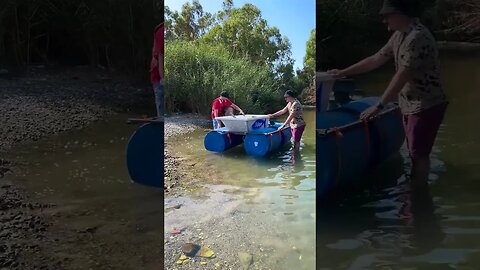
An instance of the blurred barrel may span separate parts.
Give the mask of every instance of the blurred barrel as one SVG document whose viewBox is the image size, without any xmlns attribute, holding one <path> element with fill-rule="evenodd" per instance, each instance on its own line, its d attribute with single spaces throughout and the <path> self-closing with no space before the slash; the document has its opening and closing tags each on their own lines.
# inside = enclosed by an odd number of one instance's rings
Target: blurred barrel
<svg viewBox="0 0 480 270">
<path fill-rule="evenodd" d="M 164 183 L 164 123 L 162 122 L 144 124 L 139 127 L 130 138 L 127 147 L 126 159 L 128 172 L 132 180 L 137 183 L 150 186 L 163 187 Z"/>
<path fill-rule="evenodd" d="M 291 128 L 286 128 L 281 131 L 282 140 L 281 141 L 281 145 L 283 145 L 291 140 L 292 135 L 291 130 Z M 275 127 L 277 129 L 281 127 L 282 123 L 277 122 L 272 126 Z"/>
<path fill-rule="evenodd" d="M 233 134 L 216 130 L 208 132 L 204 139 L 204 145 L 206 150 L 214 152 L 223 152 L 229 149 L 241 144 L 243 141 L 243 135 L 239 135 Z"/>
<path fill-rule="evenodd" d="M 363 177 L 369 174 L 373 169 L 401 147 L 404 141 L 404 134 L 401 115 L 398 107 L 366 123 L 358 121 L 362 111 L 378 103 L 378 97 L 370 97 L 351 102 L 335 110 L 323 112 L 317 112 L 316 125 L 317 130 L 329 130 L 324 134 L 317 133 L 316 142 L 317 186 L 317 193 L 320 197 L 333 188 L 343 187 L 355 184 Z"/>
<path fill-rule="evenodd" d="M 244 148 L 247 154 L 253 156 L 262 157 L 267 155 L 271 152 L 277 150 L 282 144 L 282 132 L 274 132 L 279 128 L 273 127 L 263 128 L 256 130 L 256 132 L 247 134 L 244 141 Z M 288 135 L 288 133 L 285 134 Z"/>
</svg>

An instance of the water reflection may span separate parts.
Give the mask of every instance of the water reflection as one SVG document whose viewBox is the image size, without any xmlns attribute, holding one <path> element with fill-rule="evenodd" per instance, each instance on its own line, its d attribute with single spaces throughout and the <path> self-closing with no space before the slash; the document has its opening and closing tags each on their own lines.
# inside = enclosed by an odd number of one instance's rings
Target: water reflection
<svg viewBox="0 0 480 270">
<path fill-rule="evenodd" d="M 354 190 L 343 191 L 345 195 L 359 194 L 342 201 L 331 201 L 327 204 L 320 205 L 317 222 L 317 251 L 318 257 L 317 264 L 320 268 L 333 266 L 345 269 L 369 269 L 398 265 L 402 257 L 416 256 L 434 251 L 445 240 L 445 233 L 442 228 L 441 223 L 442 217 L 437 213 L 435 204 L 428 186 L 419 187 L 412 189 L 405 171 L 409 169 L 403 157 L 404 149 L 401 154 L 393 157 Z"/>
<path fill-rule="evenodd" d="M 407 181 L 403 184 L 405 193 L 397 197 L 402 204 L 399 212 L 406 228 L 404 234 L 411 235 L 410 246 L 404 250 L 404 253 L 411 255 L 424 253 L 432 250 L 440 245 L 445 237 L 441 224 L 442 217 L 436 212 L 437 206 L 435 206 L 429 186 L 438 179 L 438 173 L 443 167 L 443 163 L 438 156 L 440 152 L 437 146 L 432 150 L 431 159 L 432 169 L 429 178 L 429 184 L 421 185 L 412 185 L 407 177 L 405 177 Z M 410 170 L 411 164 L 410 159 L 406 159 L 406 170 Z"/>
</svg>

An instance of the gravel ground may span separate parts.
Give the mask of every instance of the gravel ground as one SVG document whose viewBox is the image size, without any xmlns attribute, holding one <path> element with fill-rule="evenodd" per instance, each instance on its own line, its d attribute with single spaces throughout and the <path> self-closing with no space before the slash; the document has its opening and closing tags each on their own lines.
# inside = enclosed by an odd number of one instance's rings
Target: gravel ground
<svg viewBox="0 0 480 270">
<path fill-rule="evenodd" d="M 48 232 L 52 216 L 47 214 L 52 205 L 39 204 L 28 199 L 27 192 L 15 183 L 8 182 L 3 176 L 12 173 L 11 168 L 15 166 L 13 162 L 5 159 L 6 155 L 18 145 L 31 142 L 64 131 L 84 128 L 93 122 L 115 113 L 129 111 L 146 114 L 154 110 L 152 91 L 147 87 L 139 88 L 131 86 L 123 78 L 98 70 L 93 70 L 80 67 L 79 68 L 48 70 L 44 68 L 33 68 L 29 76 L 18 78 L 0 78 L 0 138 L 0 269 L 63 269 L 63 261 L 48 253 L 48 246 L 56 245 L 55 232 Z"/>
<path fill-rule="evenodd" d="M 183 135 L 194 131 L 197 129 L 204 129 L 210 126 L 211 120 L 203 116 L 196 114 L 179 114 L 181 115 L 176 115 L 165 118 L 165 139 L 168 144 L 168 140 L 175 136 Z"/>
<path fill-rule="evenodd" d="M 164 161 L 165 175 L 164 189 L 167 195 L 172 196 L 180 196 L 185 194 L 184 190 L 186 186 L 190 186 L 192 179 L 188 180 L 189 185 L 186 185 L 187 177 L 185 173 L 189 166 L 186 161 L 175 155 L 170 148 L 170 142 L 177 138 L 194 131 L 198 129 L 203 129 L 207 128 L 211 120 L 200 115 L 196 114 L 181 114 L 168 117 L 165 118 L 165 148 L 164 153 L 165 157 Z"/>
</svg>

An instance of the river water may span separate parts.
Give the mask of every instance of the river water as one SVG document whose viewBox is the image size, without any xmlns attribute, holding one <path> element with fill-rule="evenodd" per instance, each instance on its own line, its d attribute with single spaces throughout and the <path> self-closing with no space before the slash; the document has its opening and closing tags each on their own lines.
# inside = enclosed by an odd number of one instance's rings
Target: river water
<svg viewBox="0 0 480 270">
<path fill-rule="evenodd" d="M 247 155 L 241 145 L 222 154 L 209 152 L 204 149 L 203 142 L 205 134 L 204 130 L 199 130 L 173 142 L 170 149 L 177 155 L 196 163 L 195 168 L 202 168 L 208 173 L 203 173 L 202 180 L 204 184 L 212 184 L 229 187 L 223 191 L 232 194 L 244 194 L 242 202 L 237 207 L 245 213 L 240 226 L 228 237 L 222 238 L 222 241 L 230 242 L 233 255 L 237 251 L 241 251 L 237 245 L 239 240 L 244 239 L 245 245 L 244 249 L 253 254 L 256 268 L 263 269 L 267 267 L 271 269 L 314 269 L 315 265 L 315 132 L 315 111 L 305 110 L 305 117 L 307 128 L 303 136 L 301 147 L 301 156 L 291 160 L 291 144 L 287 145 L 282 149 L 265 158 L 254 158 Z M 167 213 L 165 217 L 165 229 L 169 230 L 177 221 L 178 215 L 191 216 L 196 214 L 178 211 L 171 214 Z M 190 207 L 203 215 L 207 215 L 199 204 L 192 203 L 181 208 Z M 219 226 L 228 226 L 229 221 L 224 219 Z M 258 256 L 266 256 L 260 261 L 255 262 Z M 252 238 L 253 233 L 255 241 L 246 240 Z M 167 197 L 166 204 L 172 203 Z M 216 209 L 213 204 L 208 209 Z"/>
<path fill-rule="evenodd" d="M 231 198 L 210 201 L 201 198 L 211 204 L 236 201 L 229 210 L 240 208 L 244 223 L 236 223 L 237 228 L 221 238 L 222 243 L 232 242 L 232 254 L 236 256 L 234 243 L 247 239 L 255 239 L 255 246 L 250 242 L 241 248 L 254 254 L 254 263 L 260 252 L 264 259 L 255 263 L 258 268 L 287 269 L 324 269 L 476 269 L 480 263 L 480 204 L 478 193 L 480 189 L 480 130 L 476 125 L 480 120 L 480 114 L 476 112 L 480 99 L 480 53 L 451 54 L 443 53 L 441 59 L 444 86 L 451 103 L 432 154 L 431 189 L 414 195 L 404 183 L 404 172 L 409 169 L 410 163 L 404 148 L 374 174 L 375 184 L 348 199 L 340 206 L 315 210 L 315 115 L 313 111 L 306 111 L 307 127 L 303 140 L 301 155 L 292 165 L 287 147 L 265 159 L 249 158 L 240 146 L 223 154 L 208 153 L 203 147 L 204 130 L 199 130 L 175 141 L 172 147 L 175 154 L 196 162 L 203 173 L 202 182 L 207 185 L 202 197 L 210 197 L 209 192 L 217 190 Z M 83 229 L 94 226 L 101 227 L 95 236 L 103 241 L 113 241 L 121 250 L 131 248 L 132 244 L 140 248 L 143 258 L 130 257 L 137 267 L 140 263 L 159 264 L 162 250 L 159 246 L 160 229 L 163 220 L 162 191 L 131 184 L 125 166 L 125 144 L 135 127 L 124 125 L 125 115 L 119 115 L 80 131 L 73 131 L 15 149 L 8 159 L 21 161 L 21 173 L 12 178 L 26 187 L 39 201 L 56 201 L 63 208 L 81 209 L 92 214 L 63 217 L 61 221 Z M 357 85 L 369 95 L 378 95 L 383 91 L 392 73 L 391 69 L 385 69 L 357 79 Z M 173 223 L 177 212 L 173 210 L 165 215 L 165 230 Z M 105 255 L 116 256 L 119 265 L 127 266 L 121 252 L 111 251 Z M 197 201 L 181 208 L 195 212 L 202 204 Z M 84 245 L 78 251 L 86 255 L 90 246 Z M 166 205 L 174 200 L 166 197 Z"/>
<path fill-rule="evenodd" d="M 440 131 L 432 155 L 432 171 L 430 175 L 431 185 L 429 191 L 410 192 L 404 182 L 404 172 L 409 170 L 410 164 L 406 150 L 402 148 L 399 155 L 394 157 L 375 173 L 376 184 L 355 197 L 348 200 L 343 206 L 318 212 L 317 251 L 317 269 L 477 269 L 480 264 L 480 202 L 478 193 L 480 189 L 480 130 L 477 126 L 480 119 L 480 115 L 477 111 L 480 100 L 480 53 L 451 53 L 441 52 L 441 64 L 443 85 L 451 103 Z M 382 93 L 393 73 L 392 69 L 388 68 L 357 78 L 357 86 L 368 95 L 378 95 Z"/>
</svg>

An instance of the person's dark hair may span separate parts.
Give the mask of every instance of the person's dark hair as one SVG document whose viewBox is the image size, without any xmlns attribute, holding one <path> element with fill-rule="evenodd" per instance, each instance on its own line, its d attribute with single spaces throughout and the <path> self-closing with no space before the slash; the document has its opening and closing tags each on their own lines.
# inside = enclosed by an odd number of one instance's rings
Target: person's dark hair
<svg viewBox="0 0 480 270">
<path fill-rule="evenodd" d="M 291 90 L 287 90 L 284 95 L 284 97 L 290 96 L 291 97 L 296 98 L 297 96 L 295 92 Z"/>
<path fill-rule="evenodd" d="M 220 94 L 221 97 L 224 97 L 229 98 L 229 96 L 228 92 L 224 91 L 223 90 Z"/>
</svg>

